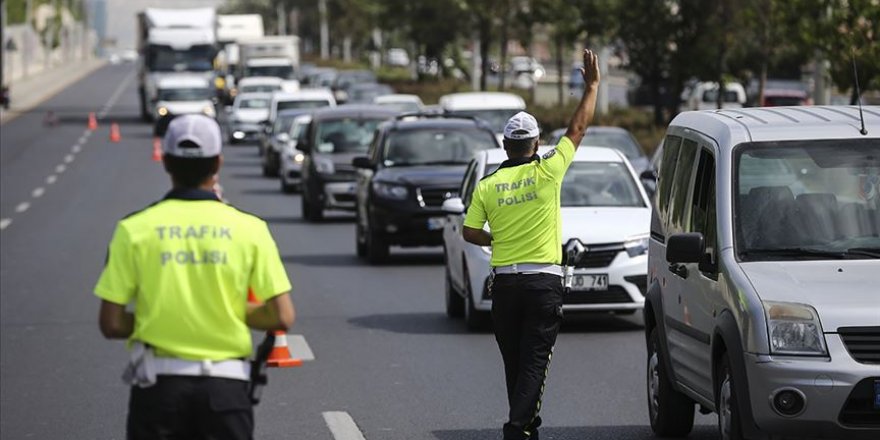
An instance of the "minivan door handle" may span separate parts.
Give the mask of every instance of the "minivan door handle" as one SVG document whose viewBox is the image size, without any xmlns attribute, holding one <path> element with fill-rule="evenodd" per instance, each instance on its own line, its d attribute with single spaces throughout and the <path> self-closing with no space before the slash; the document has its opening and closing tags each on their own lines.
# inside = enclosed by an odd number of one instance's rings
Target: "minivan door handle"
<svg viewBox="0 0 880 440">
<path fill-rule="evenodd" d="M 673 263 L 668 266 L 669 271 L 678 276 L 685 279 L 688 277 L 688 270 L 686 266 L 682 264 L 677 263 Z"/>
</svg>

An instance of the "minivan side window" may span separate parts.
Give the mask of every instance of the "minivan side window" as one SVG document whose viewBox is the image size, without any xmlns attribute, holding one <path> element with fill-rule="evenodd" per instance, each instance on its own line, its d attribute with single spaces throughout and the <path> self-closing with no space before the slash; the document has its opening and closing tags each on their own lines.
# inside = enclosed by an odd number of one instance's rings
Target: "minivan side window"
<svg viewBox="0 0 880 440">
<path fill-rule="evenodd" d="M 665 220 L 667 216 L 669 200 L 669 194 L 672 186 L 672 182 L 677 163 L 677 159 L 682 140 L 681 137 L 671 135 L 666 137 L 664 144 L 664 149 L 658 179 L 658 187 L 656 203 L 659 217 Z"/>
<path fill-rule="evenodd" d="M 691 218 L 689 232 L 698 232 L 703 234 L 708 258 L 699 265 L 702 272 L 716 273 L 717 269 L 715 253 L 717 236 L 716 201 L 715 160 L 711 153 L 704 148 L 701 152 L 695 179 L 691 208 Z"/>
<path fill-rule="evenodd" d="M 669 220 L 667 226 L 667 234 L 685 232 L 688 228 L 690 219 L 688 216 L 689 200 L 687 199 L 689 192 L 691 179 L 696 158 L 698 145 L 695 141 L 688 139 L 683 140 L 677 162 L 675 174 L 673 180 L 669 204 Z"/>
</svg>

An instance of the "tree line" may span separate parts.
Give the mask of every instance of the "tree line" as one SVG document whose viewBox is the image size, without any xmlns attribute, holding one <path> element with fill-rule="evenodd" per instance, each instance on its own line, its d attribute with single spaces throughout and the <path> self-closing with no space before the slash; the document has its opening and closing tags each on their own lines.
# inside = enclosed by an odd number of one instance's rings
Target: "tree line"
<svg viewBox="0 0 880 440">
<path fill-rule="evenodd" d="M 460 61 L 461 50 L 477 40 L 482 62 L 480 85 L 485 89 L 490 55 L 499 58 L 503 67 L 507 57 L 507 41 L 516 41 L 529 48 L 537 34 L 548 37 L 559 72 L 567 72 L 571 52 L 577 46 L 611 46 L 625 61 L 625 67 L 638 75 L 653 97 L 655 118 L 659 124 L 676 113 L 681 92 L 691 78 L 720 82 L 757 80 L 762 88 L 767 77 L 799 77 L 803 66 L 825 66 L 832 83 L 841 90 L 852 90 L 851 101 L 855 103 L 853 58 L 863 90 L 880 88 L 880 0 L 440 0 L 325 0 L 331 45 L 339 46 L 346 42 L 356 56 L 378 49 L 374 36 L 380 29 L 384 47 L 404 46 L 429 59 L 453 60 L 467 76 L 471 69 Z M 270 29 L 278 19 L 296 19 L 290 26 L 306 41 L 319 41 L 319 0 L 232 0 L 226 12 L 262 12 Z M 439 68 L 447 73 L 450 66 L 440 61 Z"/>
</svg>

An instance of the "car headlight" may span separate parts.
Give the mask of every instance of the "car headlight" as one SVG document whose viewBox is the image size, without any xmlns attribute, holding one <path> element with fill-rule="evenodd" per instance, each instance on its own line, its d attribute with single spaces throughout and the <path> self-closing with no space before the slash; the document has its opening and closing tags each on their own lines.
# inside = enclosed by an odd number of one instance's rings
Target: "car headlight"
<svg viewBox="0 0 880 440">
<path fill-rule="evenodd" d="M 408 194 L 408 189 L 404 186 L 381 182 L 373 182 L 373 191 L 379 196 L 383 198 L 402 200 L 406 198 Z"/>
<path fill-rule="evenodd" d="M 315 161 L 315 168 L 318 173 L 327 174 L 332 174 L 335 172 L 335 168 L 332 162 L 328 160 L 321 160 L 319 161 Z"/>
<path fill-rule="evenodd" d="M 305 157 L 304 154 L 300 153 L 295 153 L 297 154 L 293 155 L 293 161 L 297 163 L 301 163 L 303 162 Z"/>
<path fill-rule="evenodd" d="M 627 238 L 624 243 L 624 247 L 627 253 L 630 257 L 634 257 L 646 254 L 648 249 L 649 234 L 639 234 L 641 235 L 632 236 Z"/>
<path fill-rule="evenodd" d="M 168 109 L 165 107 L 159 107 L 157 110 L 158 115 L 160 116 L 164 116 L 168 114 Z"/>
<path fill-rule="evenodd" d="M 766 301 L 764 305 L 767 321 L 771 354 L 792 355 L 827 355 L 824 337 L 820 321 L 816 312 L 812 307 L 806 305 L 794 303 L 772 302 Z"/>
<path fill-rule="evenodd" d="M 204 115 L 212 117 L 215 116 L 215 109 L 211 106 L 206 106 L 201 110 Z"/>
</svg>

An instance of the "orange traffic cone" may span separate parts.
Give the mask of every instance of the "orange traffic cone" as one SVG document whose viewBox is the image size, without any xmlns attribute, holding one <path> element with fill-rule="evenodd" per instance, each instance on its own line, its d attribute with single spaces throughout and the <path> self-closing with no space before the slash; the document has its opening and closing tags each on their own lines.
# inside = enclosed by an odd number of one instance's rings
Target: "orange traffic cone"
<svg viewBox="0 0 880 440">
<path fill-rule="evenodd" d="M 161 145 L 161 139 L 158 137 L 154 137 L 153 140 L 152 161 L 157 162 L 161 162 L 162 158 Z"/>
<path fill-rule="evenodd" d="M 121 136 L 118 124 L 114 122 L 114 123 L 111 124 L 110 135 L 110 141 L 115 143 L 121 141 Z"/>
<path fill-rule="evenodd" d="M 274 331 L 275 339 L 274 347 L 270 353 L 267 363 L 269 367 L 277 367 L 282 368 L 302 366 L 302 360 L 292 358 L 287 344 L 286 332 L 281 331 Z"/>
<path fill-rule="evenodd" d="M 91 131 L 95 131 L 98 127 L 97 120 L 94 112 L 90 112 L 88 118 L 88 124 L 87 128 Z"/>
</svg>

